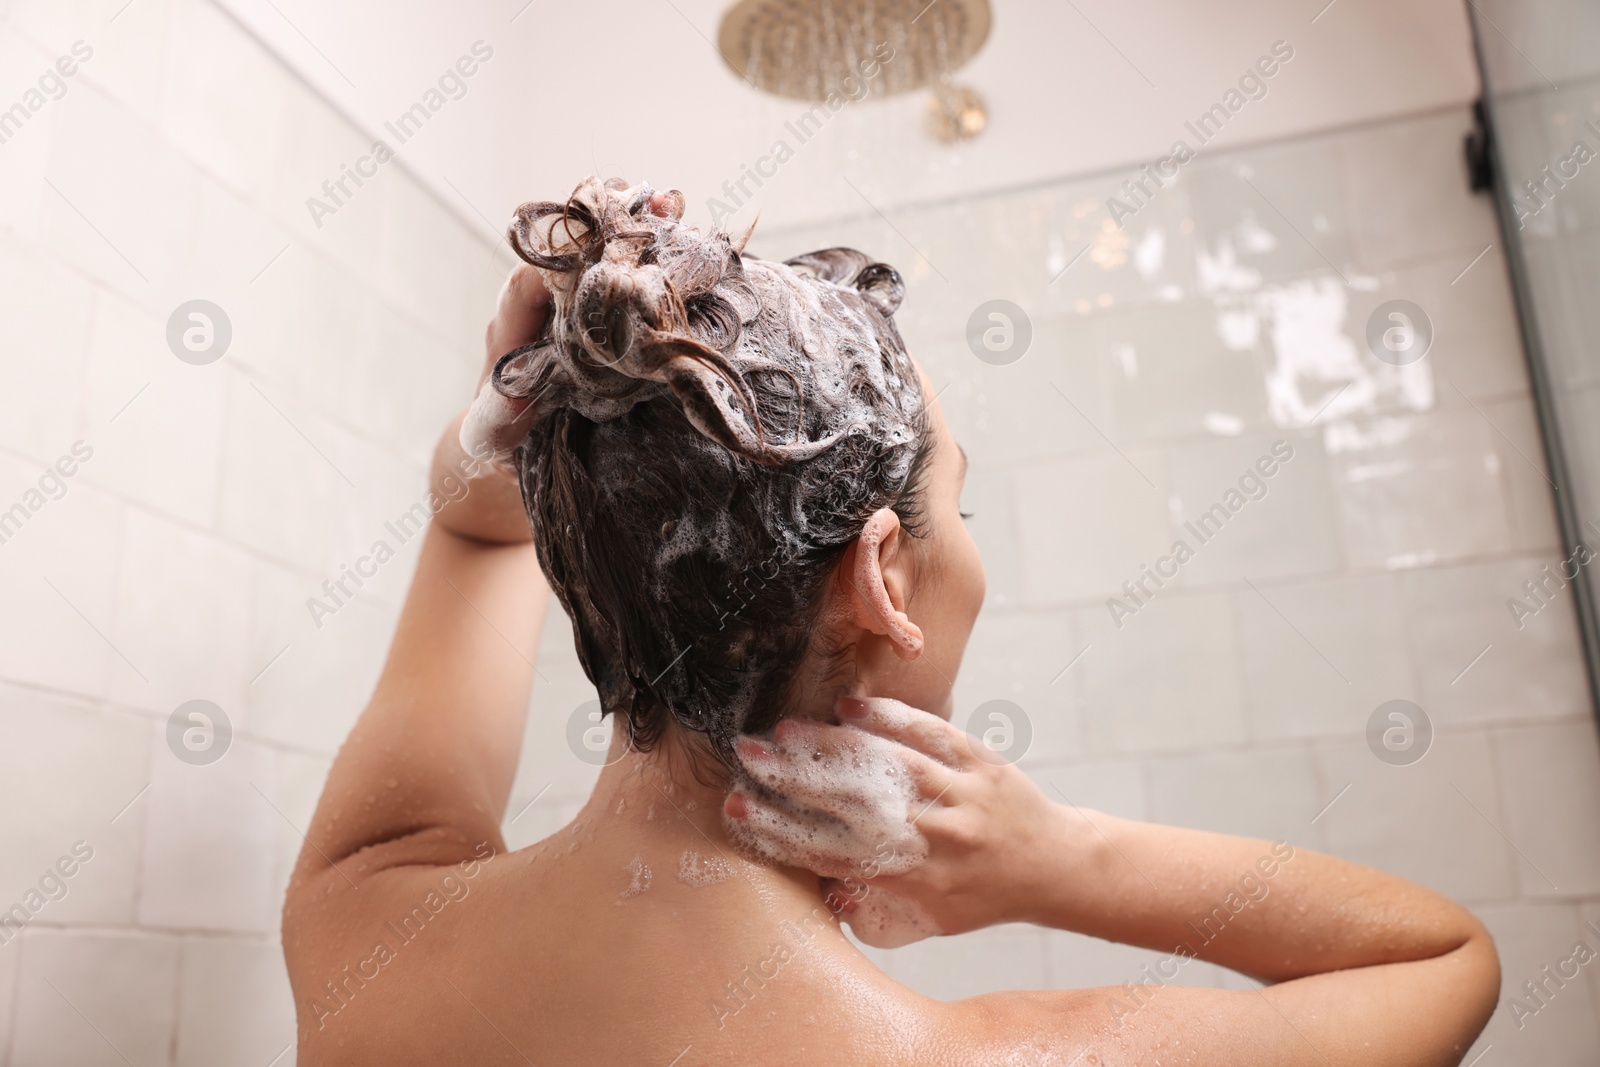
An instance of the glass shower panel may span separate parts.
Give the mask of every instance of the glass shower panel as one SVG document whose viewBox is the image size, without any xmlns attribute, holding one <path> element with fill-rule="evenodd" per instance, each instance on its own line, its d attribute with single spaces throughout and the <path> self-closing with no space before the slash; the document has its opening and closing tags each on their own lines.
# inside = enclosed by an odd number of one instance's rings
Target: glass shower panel
<svg viewBox="0 0 1600 1067">
<path fill-rule="evenodd" d="M 1600 678 L 1600 586 L 1594 573 L 1600 565 L 1600 4 L 1592 0 L 1469 0 L 1483 82 L 1489 158 L 1522 324 L 1566 550 L 1564 559 L 1507 608 L 1514 614 L 1539 611 L 1570 593 L 1576 598 L 1593 684 Z"/>
</svg>

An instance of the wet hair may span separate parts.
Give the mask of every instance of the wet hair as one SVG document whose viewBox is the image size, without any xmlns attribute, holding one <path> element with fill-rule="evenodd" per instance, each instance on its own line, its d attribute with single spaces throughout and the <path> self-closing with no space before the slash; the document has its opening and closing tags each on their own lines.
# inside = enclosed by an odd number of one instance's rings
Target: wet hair
<svg viewBox="0 0 1600 1067">
<path fill-rule="evenodd" d="M 653 190 L 589 178 L 564 202 L 527 203 L 518 209 L 509 233 L 515 252 L 541 272 L 554 297 L 543 335 L 499 360 L 491 382 L 501 396 L 535 403 L 532 425 L 513 453 L 541 567 L 572 621 L 579 657 L 607 712 L 621 715 L 634 748 L 648 749 L 671 724 L 705 735 L 714 754 L 731 768 L 736 736 L 767 731 L 786 711 L 796 670 L 811 649 L 825 583 L 872 513 L 892 507 L 912 536 L 919 536 L 921 484 L 931 440 L 918 376 L 892 318 L 905 290 L 896 270 L 852 249 L 832 248 L 778 263 L 742 255 L 744 240 L 683 225 L 681 193 L 665 194 L 665 216 L 651 211 Z"/>
</svg>

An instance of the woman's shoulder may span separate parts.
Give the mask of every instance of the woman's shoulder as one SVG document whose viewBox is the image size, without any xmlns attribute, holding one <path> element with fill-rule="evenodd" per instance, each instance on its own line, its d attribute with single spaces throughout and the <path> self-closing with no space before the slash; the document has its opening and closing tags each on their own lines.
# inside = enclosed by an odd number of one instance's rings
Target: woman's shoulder
<svg viewBox="0 0 1600 1067">
<path fill-rule="evenodd" d="M 285 918 L 285 945 L 299 1020 L 301 1062 L 307 1065 L 375 1062 L 506 1063 L 814 1064 L 831 1063 L 915 1064 L 1008 1062 L 1069 1063 L 1067 1035 L 1089 1016 L 1085 1000 L 1066 994 L 1004 994 L 947 1004 L 925 997 L 896 982 L 849 940 L 827 906 L 733 857 L 697 857 L 718 879 L 685 860 L 685 878 L 662 862 L 634 866 L 619 853 L 535 849 L 506 853 L 485 846 L 472 860 L 440 864 L 414 862 L 365 871 L 351 870 L 348 884 L 334 869 L 323 887 L 293 894 Z"/>
</svg>

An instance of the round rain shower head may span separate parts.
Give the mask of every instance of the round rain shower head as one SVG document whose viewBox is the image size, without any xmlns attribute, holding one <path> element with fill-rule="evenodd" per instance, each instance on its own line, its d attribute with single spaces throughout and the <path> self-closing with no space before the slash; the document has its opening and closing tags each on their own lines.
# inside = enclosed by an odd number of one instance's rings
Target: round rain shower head
<svg viewBox="0 0 1600 1067">
<path fill-rule="evenodd" d="M 875 96 L 902 93 L 932 86 L 966 63 L 980 49 L 991 29 L 989 0 L 740 0 L 722 18 L 717 47 L 736 74 L 769 93 L 802 100 L 823 101 L 832 93 L 853 98 L 859 96 L 864 82 Z"/>
</svg>

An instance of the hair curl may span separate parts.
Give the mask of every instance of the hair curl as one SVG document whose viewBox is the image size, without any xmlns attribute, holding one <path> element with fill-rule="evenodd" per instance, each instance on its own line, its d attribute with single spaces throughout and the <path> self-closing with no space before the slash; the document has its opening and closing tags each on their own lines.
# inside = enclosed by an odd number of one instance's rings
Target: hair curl
<svg viewBox="0 0 1600 1067">
<path fill-rule="evenodd" d="M 904 287 L 895 269 L 852 249 L 832 248 L 776 263 L 742 255 L 743 242 L 682 224 L 683 195 L 667 193 L 665 216 L 651 212 L 652 190 L 589 178 L 564 202 L 528 203 L 517 210 L 508 235 L 517 254 L 541 272 L 553 295 L 554 307 L 540 339 L 501 358 L 492 381 L 502 396 L 535 402 L 537 415 L 514 455 L 542 569 L 572 620 L 579 657 L 607 712 L 621 712 L 634 747 L 649 748 L 671 722 L 707 736 L 716 755 L 731 766 L 736 735 L 767 730 L 785 711 L 796 670 L 809 650 L 824 582 L 872 512 L 893 507 L 911 532 L 919 528 L 920 479 L 930 440 L 919 378 L 892 319 Z"/>
</svg>

